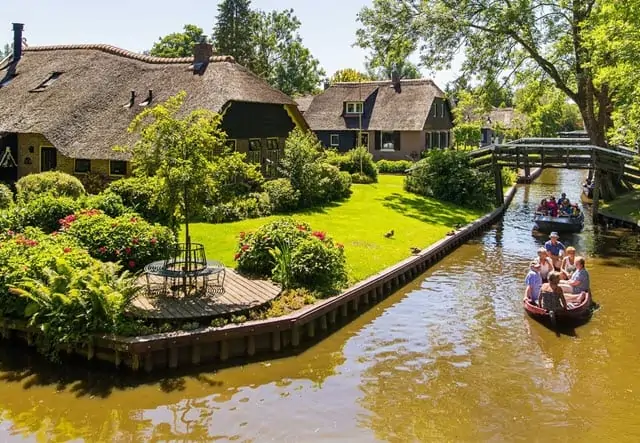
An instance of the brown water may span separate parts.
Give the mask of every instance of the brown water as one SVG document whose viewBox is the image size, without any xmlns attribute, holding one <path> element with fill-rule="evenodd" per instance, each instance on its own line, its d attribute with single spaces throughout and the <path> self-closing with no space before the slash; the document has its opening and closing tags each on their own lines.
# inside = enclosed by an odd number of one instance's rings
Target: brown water
<svg viewBox="0 0 640 443">
<path fill-rule="evenodd" d="M 559 336 L 522 313 L 521 301 L 526 266 L 543 240 L 531 236 L 531 210 L 545 193 L 565 189 L 572 200 L 578 200 L 583 173 L 548 171 L 533 185 L 520 188 L 503 222 L 477 240 L 463 246 L 415 282 L 314 347 L 294 357 L 213 372 L 154 380 L 122 379 L 109 372 L 51 368 L 23 350 L 0 349 L 0 441 L 176 441 L 249 441 L 306 442 L 330 440 L 346 442 L 365 441 L 640 441 L 640 308 L 636 302 L 640 292 L 640 251 L 638 238 L 624 233 L 596 233 L 589 224 L 582 234 L 562 239 L 587 254 L 593 292 L 601 307 L 589 323 Z"/>
</svg>

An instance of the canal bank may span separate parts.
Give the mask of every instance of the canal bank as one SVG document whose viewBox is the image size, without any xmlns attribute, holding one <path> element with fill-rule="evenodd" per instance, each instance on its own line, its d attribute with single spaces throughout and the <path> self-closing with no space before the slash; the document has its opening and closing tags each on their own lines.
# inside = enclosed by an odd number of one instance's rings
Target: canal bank
<svg viewBox="0 0 640 443">
<path fill-rule="evenodd" d="M 0 440 L 66 441 L 76 439 L 91 441 L 224 440 L 257 441 L 508 441 L 521 440 L 636 441 L 640 438 L 638 394 L 640 390 L 640 356 L 637 350 L 640 310 L 628 301 L 633 292 L 628 286 L 640 280 L 638 239 L 617 231 L 602 231 L 588 222 L 583 233 L 560 239 L 586 255 L 594 292 L 601 306 L 589 323 L 559 336 L 525 316 L 521 304 L 526 265 L 546 238 L 532 235 L 531 221 L 537 202 L 551 193 L 567 192 L 572 201 L 579 198 L 580 175 L 573 171 L 546 171 L 534 185 L 519 188 L 502 221 L 459 247 L 413 281 L 309 349 L 290 357 L 215 371 L 203 369 L 197 373 L 165 373 L 161 379 L 142 374 L 129 377 L 106 370 L 87 370 L 81 366 L 59 368 L 22 349 L 3 348 L 0 357 Z"/>
</svg>

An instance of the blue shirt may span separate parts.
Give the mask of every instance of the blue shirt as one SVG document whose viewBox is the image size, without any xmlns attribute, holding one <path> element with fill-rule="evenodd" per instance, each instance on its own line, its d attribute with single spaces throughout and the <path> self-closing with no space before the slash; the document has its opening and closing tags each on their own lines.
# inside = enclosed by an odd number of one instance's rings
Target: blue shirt
<svg viewBox="0 0 640 443">
<path fill-rule="evenodd" d="M 539 272 L 535 272 L 530 270 L 525 279 L 525 284 L 532 287 L 531 296 L 532 302 L 536 302 L 539 297 L 540 291 L 543 283 L 542 278 Z"/>
<path fill-rule="evenodd" d="M 564 251 L 565 247 L 562 243 L 558 241 L 554 246 L 550 240 L 545 243 L 545 248 L 551 255 L 555 256 L 559 256 L 561 250 Z"/>
<path fill-rule="evenodd" d="M 574 294 L 578 294 L 584 291 L 588 292 L 590 285 L 590 280 L 588 272 L 586 269 L 583 268 L 575 271 L 571 277 L 571 281 L 572 280 L 580 282 L 578 286 L 573 286 L 572 289 Z"/>
</svg>

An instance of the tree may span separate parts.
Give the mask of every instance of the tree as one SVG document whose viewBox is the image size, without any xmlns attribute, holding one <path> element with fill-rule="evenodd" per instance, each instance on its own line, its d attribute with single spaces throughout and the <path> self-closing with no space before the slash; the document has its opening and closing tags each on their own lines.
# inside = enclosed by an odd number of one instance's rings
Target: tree
<svg viewBox="0 0 640 443">
<path fill-rule="evenodd" d="M 0 60 L 5 59 L 3 58 L 7 57 L 12 54 L 13 50 L 13 45 L 7 44 L 6 43 L 3 47 L 3 49 L 0 49 Z"/>
<path fill-rule="evenodd" d="M 358 32 L 358 36 L 367 36 L 374 45 L 382 47 L 420 48 L 422 63 L 435 69 L 449 68 L 453 57 L 463 49 L 465 57 L 463 71 L 480 75 L 491 72 L 509 72 L 529 70 L 540 74 L 577 104 L 592 142 L 604 147 L 606 130 L 610 126 L 615 94 L 606 81 L 596 82 L 599 66 L 592 63 L 601 59 L 596 56 L 587 30 L 603 21 L 603 17 L 610 12 L 609 1 L 599 0 L 525 0 L 515 1 L 473 0 L 373 0 L 373 6 L 363 8 L 358 17 L 363 26 Z M 627 13 L 639 2 L 617 0 L 618 16 Z M 605 51 L 614 61 L 618 56 L 614 51 Z M 615 65 L 609 61 L 606 66 Z"/>
<path fill-rule="evenodd" d="M 325 74 L 319 65 L 319 61 L 313 57 L 308 49 L 303 46 L 301 38 L 298 33 L 301 23 L 291 10 L 266 12 L 262 11 L 256 12 L 254 17 L 255 23 L 253 42 L 255 50 L 255 60 L 249 67 L 257 74 L 269 82 L 274 87 L 289 95 L 302 95 L 314 92 Z"/>
<path fill-rule="evenodd" d="M 206 38 L 203 32 L 203 29 L 191 24 L 184 25 L 184 32 L 180 33 L 173 33 L 164 37 L 160 37 L 158 42 L 154 43 L 153 48 L 149 51 L 149 55 L 159 57 L 167 57 L 172 58 L 193 56 L 193 50 L 195 43 L 199 42 L 202 38 Z"/>
<path fill-rule="evenodd" d="M 363 73 L 351 68 L 347 68 L 336 71 L 329 80 L 331 84 L 335 83 L 344 82 L 353 82 L 370 81 L 371 77 L 367 74 Z"/>
<path fill-rule="evenodd" d="M 157 176 L 160 184 L 157 192 L 160 198 L 159 206 L 172 216 L 171 227 L 175 229 L 180 218 L 185 222 L 187 249 L 190 243 L 189 224 L 190 216 L 198 212 L 205 200 L 204 196 L 210 187 L 212 154 L 217 150 L 224 151 L 225 136 L 220 127 L 222 116 L 207 110 L 196 110 L 181 118 L 177 117 L 186 94 L 182 92 L 163 103 L 146 109 L 135 117 L 129 128 L 129 132 L 139 132 L 141 136 L 132 148 L 119 148 L 131 152 L 134 174 L 142 177 Z"/>
<path fill-rule="evenodd" d="M 244 66 L 251 68 L 254 60 L 254 53 L 253 38 L 255 26 L 255 13 L 250 9 L 251 4 L 251 0 L 223 0 L 218 6 L 218 13 L 213 31 L 213 37 L 216 49 L 221 54 L 233 56 L 236 61 Z"/>
<path fill-rule="evenodd" d="M 380 65 L 376 64 L 370 60 L 366 60 L 367 75 L 375 80 L 391 80 L 394 69 L 396 69 L 401 79 L 417 79 L 423 76 L 416 65 L 406 60 L 400 61 L 393 61 L 389 59 L 384 62 L 384 65 Z"/>
</svg>

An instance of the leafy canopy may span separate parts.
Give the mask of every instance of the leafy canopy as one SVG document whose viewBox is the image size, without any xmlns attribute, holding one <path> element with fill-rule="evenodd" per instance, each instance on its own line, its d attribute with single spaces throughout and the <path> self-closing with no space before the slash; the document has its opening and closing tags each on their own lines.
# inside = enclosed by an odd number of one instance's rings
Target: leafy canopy
<svg viewBox="0 0 640 443">
<path fill-rule="evenodd" d="M 202 39 L 207 37 L 203 34 L 203 29 L 191 24 L 184 25 L 184 32 L 170 34 L 164 37 L 160 37 L 158 42 L 155 43 L 149 53 L 152 56 L 173 58 L 193 56 L 193 46 Z"/>
<path fill-rule="evenodd" d="M 342 82 L 355 82 L 368 81 L 372 79 L 368 74 L 360 72 L 355 69 L 347 68 L 336 71 L 328 81 L 332 84 Z"/>
<path fill-rule="evenodd" d="M 250 67 L 254 60 L 255 56 L 254 52 L 252 31 L 254 28 L 254 14 L 250 7 L 251 3 L 250 0 L 223 0 L 218 6 L 218 13 L 213 31 L 213 37 L 217 51 L 221 54 L 233 56 L 236 61 L 242 65 Z"/>
</svg>

